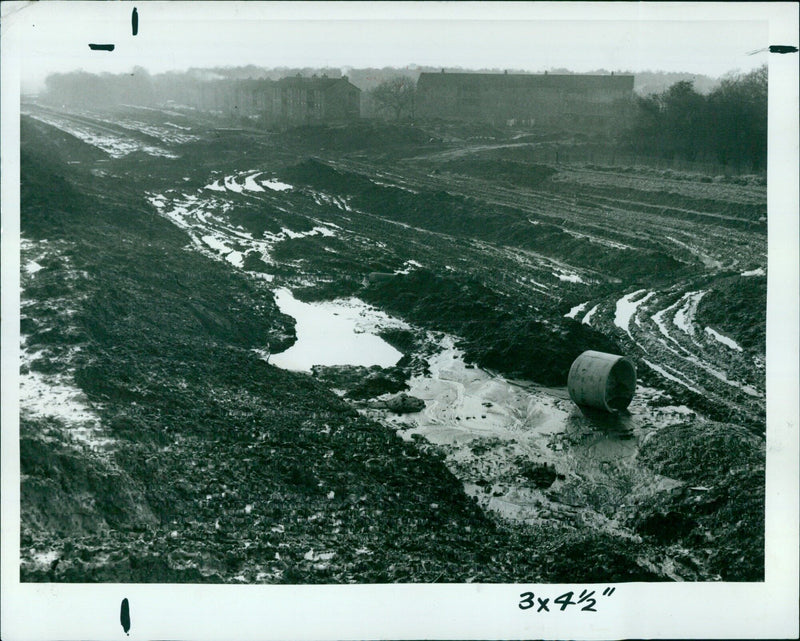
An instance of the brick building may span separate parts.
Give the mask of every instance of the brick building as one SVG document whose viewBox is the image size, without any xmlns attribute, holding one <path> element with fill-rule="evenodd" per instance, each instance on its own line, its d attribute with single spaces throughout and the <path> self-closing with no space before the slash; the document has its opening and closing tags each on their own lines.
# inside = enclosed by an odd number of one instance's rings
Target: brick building
<svg viewBox="0 0 800 641">
<path fill-rule="evenodd" d="M 197 108 L 221 112 L 231 115 L 263 117 L 268 122 L 279 124 L 319 124 L 352 120 L 360 118 L 360 90 L 345 77 L 338 78 L 297 76 L 276 80 L 221 80 L 205 83 L 199 90 Z"/>
<path fill-rule="evenodd" d="M 442 73 L 421 73 L 417 85 L 416 115 L 420 117 L 489 122 L 495 125 L 512 124 L 523 124 L 584 130 L 604 129 L 611 126 L 622 104 L 632 100 L 634 76 L 630 75 L 507 74 L 463 73 Z"/>
</svg>

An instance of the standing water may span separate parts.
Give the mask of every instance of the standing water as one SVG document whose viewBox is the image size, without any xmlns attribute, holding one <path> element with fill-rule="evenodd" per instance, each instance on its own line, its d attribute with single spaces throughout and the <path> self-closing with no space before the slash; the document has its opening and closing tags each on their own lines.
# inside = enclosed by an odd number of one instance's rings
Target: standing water
<svg viewBox="0 0 800 641">
<path fill-rule="evenodd" d="M 626 528 L 615 520 L 618 511 L 634 500 L 680 484 L 635 465 L 642 425 L 660 427 L 675 419 L 653 415 L 647 399 L 658 392 L 643 387 L 633 402 L 633 416 L 585 415 L 568 398 L 566 391 L 509 380 L 466 363 L 452 336 L 443 337 L 438 352 L 428 357 L 429 372 L 409 379 L 409 394 L 426 402 L 421 412 L 399 415 L 365 407 L 360 411 L 394 428 L 403 439 L 425 441 L 443 453 L 445 464 L 484 509 L 503 518 L 531 523 L 551 521 L 582 524 L 617 533 Z M 296 319 L 297 342 L 292 348 L 271 358 L 271 362 L 283 368 L 309 372 L 313 365 L 394 365 L 402 355 L 373 333 L 382 327 L 406 325 L 354 298 L 310 304 L 296 300 L 287 289 L 274 292 L 280 310 Z"/>
<path fill-rule="evenodd" d="M 289 290 L 283 288 L 275 291 L 275 298 L 280 311 L 295 318 L 297 341 L 288 350 L 271 356 L 270 362 L 284 369 L 309 372 L 314 365 L 350 365 L 391 367 L 404 355 L 374 333 L 380 328 L 390 326 L 403 326 L 400 322 L 354 298 L 314 303 L 306 303 L 295 299 Z"/>
</svg>

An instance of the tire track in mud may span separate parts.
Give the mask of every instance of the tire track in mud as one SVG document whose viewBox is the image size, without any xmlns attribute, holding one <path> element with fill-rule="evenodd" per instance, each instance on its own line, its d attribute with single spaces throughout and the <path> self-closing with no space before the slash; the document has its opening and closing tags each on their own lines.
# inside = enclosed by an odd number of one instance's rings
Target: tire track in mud
<svg viewBox="0 0 800 641">
<path fill-rule="evenodd" d="M 303 237 L 304 232 L 292 232 L 277 218 L 272 222 L 283 230 L 279 233 L 265 232 L 261 238 L 248 236 L 244 230 L 229 223 L 230 211 L 244 202 L 251 204 L 255 213 L 266 203 L 275 210 L 278 216 L 299 217 L 310 222 L 313 227 L 311 231 L 332 228 L 330 233 L 373 250 L 381 249 L 387 256 L 409 257 L 444 270 L 456 268 L 486 280 L 488 257 L 497 262 L 498 268 L 488 272 L 498 285 L 507 289 L 511 277 L 518 288 L 529 291 L 531 295 L 543 295 L 551 299 L 559 298 L 558 290 L 565 278 L 583 282 L 577 272 L 590 279 L 600 275 L 594 272 L 589 278 L 586 270 L 525 250 L 512 250 L 477 241 L 454 243 L 451 235 L 418 227 L 352 206 L 346 198 L 305 186 L 280 191 L 244 189 L 249 181 L 259 171 L 241 171 L 234 175 L 211 175 L 205 188 L 192 196 L 178 189 L 149 195 L 149 200 L 160 212 L 191 233 L 195 246 L 240 266 L 242 256 L 254 250 L 266 264 L 276 264 L 270 255 L 277 244 Z M 517 272 L 515 265 L 524 265 L 528 274 L 511 276 Z M 527 275 L 532 271 L 541 274 L 550 284 L 539 283 L 540 278 Z M 326 247 L 325 251 L 335 254 L 339 249 Z M 302 265 L 294 262 L 293 269 L 302 271 Z M 437 252 L 431 255 L 432 242 Z"/>
<path fill-rule="evenodd" d="M 400 161 L 404 173 L 382 170 L 382 177 L 392 179 L 402 186 L 423 189 L 443 190 L 480 199 L 488 204 L 511 208 L 531 214 L 536 218 L 553 221 L 566 232 L 584 233 L 598 242 L 616 242 L 641 250 L 656 249 L 675 255 L 676 245 L 663 241 L 666 235 L 688 235 L 697 248 L 677 243 L 684 251 L 683 258 L 691 263 L 701 260 L 708 266 L 741 263 L 742 253 L 755 265 L 761 257 L 753 251 L 752 234 L 725 226 L 725 237 L 720 237 L 713 222 L 727 219 L 752 225 L 755 221 L 708 212 L 696 212 L 702 217 L 708 215 L 707 233 L 698 234 L 698 220 L 684 220 L 668 213 L 673 209 L 668 202 L 660 205 L 632 200 L 624 207 L 619 206 L 620 200 L 602 194 L 582 193 L 575 195 L 558 195 L 550 189 L 532 189 L 510 188 L 479 179 L 462 177 L 456 174 L 432 174 L 413 166 L 407 161 Z M 376 171 L 375 167 L 358 161 L 337 159 L 331 163 L 342 169 L 361 173 L 368 177 Z M 765 199 L 765 188 L 748 188 L 724 184 L 718 191 L 733 190 L 749 203 L 760 195 Z M 672 183 L 681 188 L 708 188 L 704 183 L 697 187 L 690 183 L 660 179 L 659 183 Z M 762 242 L 754 244 L 759 248 L 766 250 L 766 235 Z M 562 167 L 568 173 L 578 171 L 571 165 Z M 630 181 L 630 174 L 619 174 Z M 670 208 L 667 213 L 659 213 L 665 207 Z"/>
<path fill-rule="evenodd" d="M 303 190 L 295 192 L 293 188 L 272 178 L 255 182 L 255 177 L 269 172 L 250 170 L 218 178 L 212 175 L 208 184 L 193 195 L 178 189 L 148 194 L 148 200 L 161 214 L 188 232 L 194 245 L 214 258 L 226 260 L 238 268 L 243 268 L 243 261 L 249 253 L 255 255 L 268 266 L 276 266 L 271 254 L 278 244 L 311 236 L 333 237 L 344 235 L 355 239 L 356 235 L 343 227 L 330 221 L 330 203 L 323 203 L 328 211 L 325 221 L 318 211 L 308 211 L 310 207 L 296 206 L 299 198 L 313 199 L 316 194 Z M 292 220 L 304 221 L 311 228 L 298 231 L 290 229 L 290 222 L 263 215 L 264 223 L 277 227 L 278 231 L 270 232 L 265 229 L 260 235 L 247 230 L 241 223 L 235 224 L 229 216 L 234 207 L 249 207 L 257 214 L 265 204 Z M 273 275 L 254 271 L 270 281 Z M 335 203 L 341 210 L 345 207 L 340 203 Z"/>
<path fill-rule="evenodd" d="M 35 111 L 23 111 L 24 114 L 38 121 L 56 128 L 106 153 L 112 158 L 121 158 L 133 152 L 141 151 L 153 156 L 160 156 L 170 158 L 179 158 L 169 148 L 170 142 L 135 128 L 126 127 L 95 117 L 80 116 L 37 106 Z"/>
<path fill-rule="evenodd" d="M 582 230 L 590 225 L 597 242 L 616 242 L 620 237 L 619 227 L 625 228 L 625 239 L 641 248 L 656 247 L 674 256 L 677 248 L 689 262 L 698 265 L 711 278 L 722 269 L 762 264 L 767 238 L 754 243 L 752 235 L 726 227 L 724 235 L 713 225 L 703 225 L 665 214 L 637 211 L 637 207 L 653 210 L 653 203 L 629 200 L 621 207 L 612 207 L 613 198 L 600 194 L 595 201 L 597 211 L 591 211 L 592 194 L 583 194 L 578 198 L 532 191 L 523 193 L 477 180 L 422 173 L 418 169 L 404 173 L 381 171 L 382 180 L 396 180 L 406 186 L 427 189 L 443 189 L 494 204 L 513 207 L 535 214 L 539 218 L 561 219 L 561 229 L 568 233 L 583 234 L 574 231 L 573 225 Z M 671 306 L 671 296 L 684 297 L 692 290 L 683 290 L 680 285 L 664 289 L 660 287 L 646 295 L 650 298 L 630 319 L 635 326 L 623 329 L 627 339 L 637 351 L 650 355 L 645 363 L 669 386 L 678 385 L 697 394 L 708 394 L 711 400 L 733 411 L 744 411 L 754 422 L 763 422 L 764 402 L 763 370 L 752 355 L 740 355 L 735 365 L 738 374 L 732 376 L 726 372 L 734 349 L 714 338 L 713 328 L 699 328 L 698 333 L 683 336 L 673 317 L 676 313 L 680 322 L 681 314 Z M 607 309 L 620 300 L 585 301 L 585 307 L 592 306 L 582 321 L 615 335 L 621 328 L 614 321 L 614 313 Z M 339 168 L 371 176 L 375 170 L 362 163 L 341 160 L 336 163 Z M 750 200 L 764 190 L 739 188 L 731 191 L 740 192 Z M 665 313 L 670 313 L 671 329 L 665 332 L 658 322 Z M 745 221 L 736 217 L 709 213 L 709 219 Z M 697 191 L 705 187 L 673 181 L 681 188 Z M 622 224 L 620 219 L 633 218 L 637 224 Z M 607 215 L 612 212 L 619 214 L 613 221 Z M 713 185 L 718 191 L 729 187 Z M 688 243 L 675 237 L 684 236 Z"/>
<path fill-rule="evenodd" d="M 416 169 L 408 168 L 408 173 L 401 176 L 384 172 L 383 178 L 391 177 L 404 186 L 412 186 L 418 189 L 441 190 L 461 196 L 475 199 L 488 205 L 510 209 L 533 217 L 532 224 L 539 222 L 549 222 L 566 234 L 616 250 L 627 248 L 636 251 L 664 250 L 663 243 L 656 241 L 651 234 L 638 233 L 631 231 L 639 228 L 637 224 L 620 225 L 618 220 L 610 221 L 607 207 L 598 213 L 576 204 L 575 199 L 537 190 L 510 189 L 473 178 L 468 179 L 455 175 L 433 175 Z M 337 160 L 334 164 L 342 169 L 361 173 L 368 178 L 376 169 L 359 162 Z M 574 269 L 579 270 L 587 266 L 570 265 Z M 687 257 L 694 263 L 694 257 L 687 252 Z M 670 247 L 670 254 L 674 255 L 674 247 Z M 626 217 L 630 212 L 623 212 Z"/>
<path fill-rule="evenodd" d="M 463 423 L 463 446 L 447 452 L 448 466 L 485 508 L 519 520 L 545 523 L 572 524 L 583 532 L 603 532 L 625 539 L 637 538 L 617 513 L 631 515 L 630 496 L 651 497 L 670 487 L 670 479 L 635 469 L 635 451 L 651 427 L 680 424 L 688 415 L 679 408 L 665 419 L 652 402 L 659 392 L 641 388 L 626 424 L 634 437 L 610 430 L 573 409 L 562 390 L 541 391 L 525 385 L 530 400 L 501 413 L 498 401 L 514 384 L 510 381 L 476 390 L 479 398 L 493 398 L 494 407 L 471 406 L 467 386 L 463 381 L 445 379 L 449 397 L 437 397 L 431 401 L 431 425 L 448 429 Z M 499 282 L 495 270 L 525 278 L 556 268 L 556 262 L 530 252 L 507 251 L 487 244 L 454 243 L 451 236 L 405 226 L 372 213 L 349 209 L 346 200 L 304 188 L 287 193 L 253 190 L 248 194 L 248 180 L 255 181 L 261 166 L 239 172 L 219 185 L 232 187 L 223 194 L 212 189 L 189 195 L 200 201 L 210 197 L 208 210 L 188 202 L 180 188 L 157 195 L 164 214 L 181 202 L 194 211 L 188 218 L 175 217 L 188 226 L 196 241 L 194 247 L 227 263 L 231 269 L 243 269 L 234 253 L 242 251 L 232 244 L 250 242 L 227 217 L 226 205 L 261 207 L 266 203 L 275 208 L 277 223 L 303 216 L 312 228 L 317 224 L 331 226 L 334 237 L 347 235 L 352 253 L 363 251 L 357 242 L 374 246 L 384 242 L 371 256 L 392 255 L 392 260 L 433 262 L 442 268 L 452 261 L 461 272 L 481 275 L 481 282 Z M 503 289 L 520 295 L 558 297 L 567 292 L 590 295 L 591 286 L 564 282 L 553 276 L 547 282 L 526 285 L 506 283 Z M 304 262 L 290 255 L 279 260 L 284 270 L 276 279 L 291 280 L 320 277 L 326 266 L 315 256 Z M 558 478 L 544 491 L 522 474 L 521 460 L 552 463 L 564 478 Z M 646 316 L 661 297 L 655 293 L 630 316 L 628 340 L 646 343 L 642 336 L 650 330 Z M 592 302 L 598 315 L 592 322 L 601 323 L 611 333 L 621 329 L 614 324 L 614 303 L 624 292 Z M 312 237 L 289 226 L 276 243 L 326 242 L 329 237 L 321 232 Z M 598 227 L 590 228 L 600 241 L 612 238 L 612 225 L 598 216 Z M 587 212 L 583 205 L 570 215 L 576 229 L 587 230 L 580 219 Z M 663 575 L 682 578 L 693 575 L 659 568 Z M 570 213 L 570 199 L 563 199 L 557 215 Z M 394 176 L 382 171 L 375 178 L 390 185 Z M 400 177 L 404 189 L 414 190 L 413 180 Z M 345 271 L 325 273 L 326 279 L 340 277 Z M 502 428 L 491 423 L 499 415 L 504 423 Z M 607 236 L 597 231 L 603 223 L 609 230 Z M 641 243 L 652 242 L 644 232 Z M 524 201 L 526 196 L 516 192 L 515 198 Z M 588 271 L 575 268 L 575 272 L 586 276 Z M 366 220 L 370 229 L 359 231 Z M 464 417 L 473 415 L 472 426 Z M 542 398 L 550 399 L 543 410 Z M 435 252 L 436 258 L 423 258 Z M 565 262 L 558 266 L 573 268 Z"/>
<path fill-rule="evenodd" d="M 661 292 L 636 290 L 615 301 L 600 301 L 581 320 L 605 332 L 624 333 L 622 340 L 632 346 L 642 362 L 670 387 L 677 385 L 705 399 L 705 403 L 727 408 L 733 415 L 740 414 L 748 419 L 751 424 L 763 426 L 765 418 L 765 382 L 764 371 L 752 354 L 741 352 L 722 344 L 702 328 L 695 325 L 694 311 L 706 290 L 695 290 L 690 283 Z M 636 307 L 629 317 L 619 318 L 619 304 L 629 304 L 633 299 Z M 737 374 L 729 373 L 733 367 Z"/>
</svg>

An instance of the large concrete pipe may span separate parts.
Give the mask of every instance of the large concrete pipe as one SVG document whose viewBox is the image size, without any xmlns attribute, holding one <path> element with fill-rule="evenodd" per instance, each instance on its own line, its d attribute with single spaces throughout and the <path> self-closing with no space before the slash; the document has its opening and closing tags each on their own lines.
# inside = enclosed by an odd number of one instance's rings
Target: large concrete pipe
<svg viewBox="0 0 800 641">
<path fill-rule="evenodd" d="M 623 356 L 589 350 L 578 356 L 571 366 L 568 377 L 568 390 L 571 399 L 579 406 L 588 406 L 612 412 L 623 410 L 629 405 L 633 397 L 636 384 L 636 372 L 633 363 Z"/>
</svg>

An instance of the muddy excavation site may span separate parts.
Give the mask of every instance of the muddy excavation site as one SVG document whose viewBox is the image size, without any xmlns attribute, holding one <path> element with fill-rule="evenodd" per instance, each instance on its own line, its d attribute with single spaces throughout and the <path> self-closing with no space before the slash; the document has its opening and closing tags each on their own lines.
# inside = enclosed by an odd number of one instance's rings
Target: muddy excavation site
<svg viewBox="0 0 800 641">
<path fill-rule="evenodd" d="M 764 570 L 765 345 L 767 233 L 766 181 L 758 176 L 715 176 L 649 167 L 570 162 L 570 150 L 589 143 L 574 137 L 478 126 L 371 123 L 267 131 L 223 122 L 189 108 L 122 107 L 112 112 L 84 112 L 23 102 L 21 125 L 21 579 L 30 582 L 380 583 L 483 582 L 762 581 Z M 572 363 L 586 350 L 625 356 L 635 372 L 635 387 L 620 373 L 623 401 L 601 410 L 577 406 L 566 387 Z"/>
</svg>

